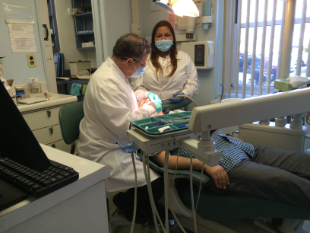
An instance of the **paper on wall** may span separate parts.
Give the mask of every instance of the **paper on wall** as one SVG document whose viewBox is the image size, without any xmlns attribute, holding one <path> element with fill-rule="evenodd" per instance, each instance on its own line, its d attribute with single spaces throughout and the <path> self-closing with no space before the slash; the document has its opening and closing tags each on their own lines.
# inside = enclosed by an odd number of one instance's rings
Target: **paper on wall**
<svg viewBox="0 0 310 233">
<path fill-rule="evenodd" d="M 37 52 L 36 44 L 35 39 L 35 38 L 13 38 L 15 39 L 11 39 L 11 42 L 12 52 Z"/>
<path fill-rule="evenodd" d="M 34 20 L 28 20 L 14 19 L 6 19 L 6 23 L 9 24 L 22 24 L 20 23 L 27 24 L 33 24 L 35 23 Z"/>
<path fill-rule="evenodd" d="M 34 31 L 34 25 L 32 24 L 28 24 L 22 23 L 24 24 L 8 24 L 10 34 L 10 38 L 12 39 L 17 38 L 35 38 Z"/>
<path fill-rule="evenodd" d="M 35 37 L 34 30 L 34 22 L 28 20 L 12 19 L 8 19 L 6 20 L 9 30 L 12 52 L 37 52 Z"/>
</svg>

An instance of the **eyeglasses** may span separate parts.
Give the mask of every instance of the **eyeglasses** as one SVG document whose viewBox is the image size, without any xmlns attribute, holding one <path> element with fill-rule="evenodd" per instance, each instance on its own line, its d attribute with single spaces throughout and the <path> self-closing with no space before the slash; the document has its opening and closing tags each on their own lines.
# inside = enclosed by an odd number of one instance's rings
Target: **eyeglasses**
<svg viewBox="0 0 310 233">
<path fill-rule="evenodd" d="M 146 65 L 147 64 L 142 64 L 136 59 L 132 58 L 132 59 L 140 64 L 143 69 Z"/>
<path fill-rule="evenodd" d="M 141 64 L 137 59 L 133 58 L 132 57 L 133 61 L 134 61 L 138 62 L 141 66 L 142 68 L 146 67 L 146 64 Z M 126 59 L 131 58 L 129 57 L 123 57 Z"/>
</svg>

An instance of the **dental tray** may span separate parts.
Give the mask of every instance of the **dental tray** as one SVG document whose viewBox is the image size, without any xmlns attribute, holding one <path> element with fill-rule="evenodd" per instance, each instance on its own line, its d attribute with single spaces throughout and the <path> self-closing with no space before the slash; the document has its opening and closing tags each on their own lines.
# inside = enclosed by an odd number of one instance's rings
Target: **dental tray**
<svg viewBox="0 0 310 233">
<path fill-rule="evenodd" d="M 132 125 L 140 131 L 145 134 L 152 137 L 157 136 L 165 135 L 169 134 L 173 134 L 178 131 L 182 131 L 183 132 L 184 130 L 189 131 L 188 129 L 189 119 L 190 119 L 191 111 L 185 111 L 185 112 L 169 114 L 153 117 L 143 119 L 135 121 L 132 122 Z M 162 119 L 166 121 L 164 124 L 157 126 L 152 127 L 154 123 Z M 166 126 L 169 126 L 172 130 L 161 132 L 158 130 Z"/>
</svg>

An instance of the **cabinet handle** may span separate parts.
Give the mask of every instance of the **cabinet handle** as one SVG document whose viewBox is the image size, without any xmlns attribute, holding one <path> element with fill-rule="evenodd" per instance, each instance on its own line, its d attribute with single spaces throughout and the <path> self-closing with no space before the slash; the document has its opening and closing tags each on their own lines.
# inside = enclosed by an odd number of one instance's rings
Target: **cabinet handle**
<svg viewBox="0 0 310 233">
<path fill-rule="evenodd" d="M 50 145 L 54 148 L 56 148 L 56 145 L 54 144 Z"/>
<path fill-rule="evenodd" d="M 49 33 L 48 29 L 46 24 L 42 24 L 43 28 L 44 27 L 46 31 L 46 37 L 43 39 L 46 41 L 48 41 Z"/>
<path fill-rule="evenodd" d="M 49 128 L 50 134 L 53 134 L 53 127 L 51 127 Z"/>
<path fill-rule="evenodd" d="M 49 118 L 51 115 L 51 111 L 49 110 L 47 110 L 47 114 Z"/>
</svg>

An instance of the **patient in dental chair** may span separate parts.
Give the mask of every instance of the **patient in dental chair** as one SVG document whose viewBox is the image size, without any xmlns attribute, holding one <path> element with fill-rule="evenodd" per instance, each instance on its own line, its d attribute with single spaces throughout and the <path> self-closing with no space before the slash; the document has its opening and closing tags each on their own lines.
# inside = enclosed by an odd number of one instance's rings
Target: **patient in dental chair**
<svg viewBox="0 0 310 233">
<path fill-rule="evenodd" d="M 296 151 L 287 151 L 269 147 L 261 146 L 254 146 L 239 139 L 227 136 L 220 130 L 215 140 L 217 150 L 221 151 L 222 155 L 218 166 L 211 167 L 194 158 L 192 161 L 193 170 L 199 171 L 203 168 L 205 172 L 214 180 L 203 187 L 206 190 L 215 192 L 267 199 L 287 203 L 307 208 L 310 208 L 310 157 L 308 154 Z M 176 148 L 170 151 L 168 169 L 176 169 L 184 170 L 190 168 L 190 152 L 181 148 Z M 159 152 L 154 154 L 150 158 L 160 166 L 164 165 L 165 152 Z"/>
</svg>

